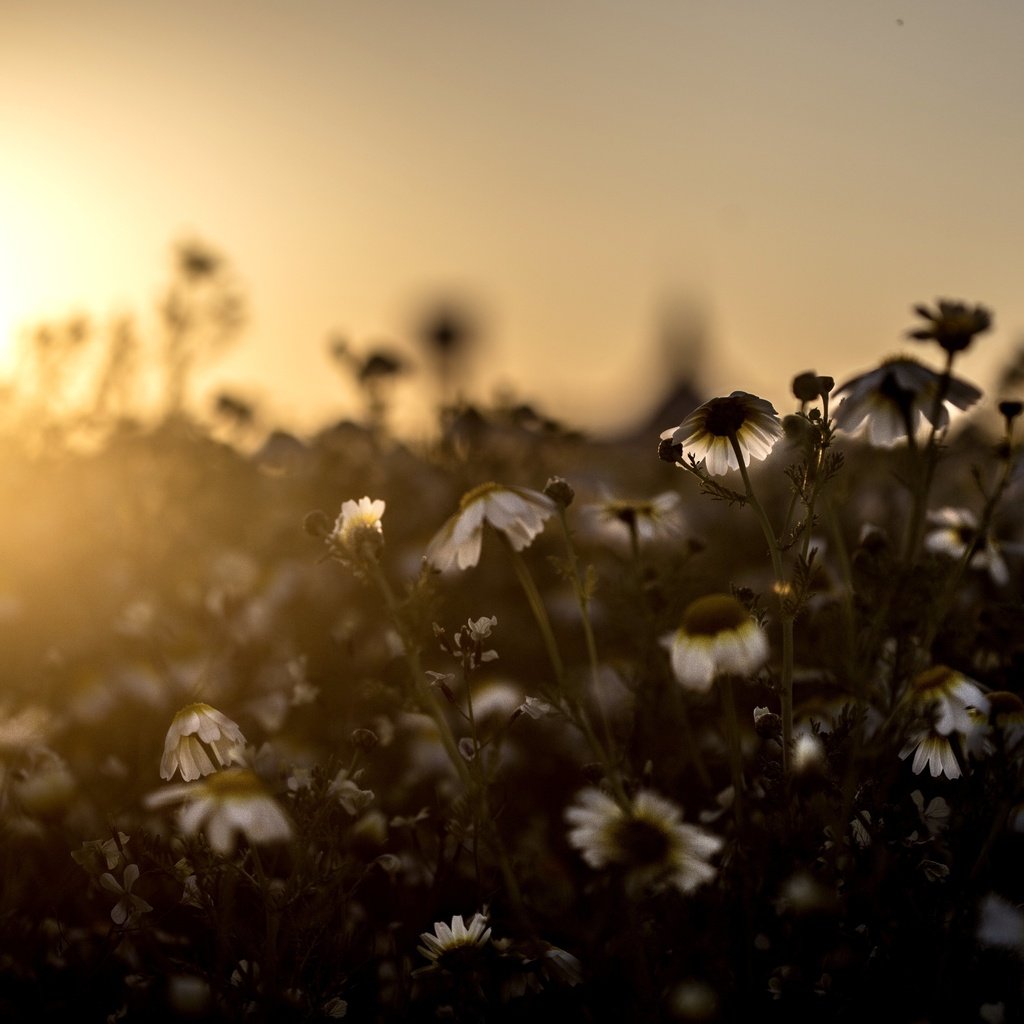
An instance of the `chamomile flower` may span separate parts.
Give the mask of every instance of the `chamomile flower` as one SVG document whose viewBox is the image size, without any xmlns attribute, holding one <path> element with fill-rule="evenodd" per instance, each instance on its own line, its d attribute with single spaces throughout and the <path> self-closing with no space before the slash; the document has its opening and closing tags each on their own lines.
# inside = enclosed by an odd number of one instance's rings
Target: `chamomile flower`
<svg viewBox="0 0 1024 1024">
<path fill-rule="evenodd" d="M 707 693 L 716 676 L 725 673 L 748 677 L 764 664 L 769 655 L 769 645 L 764 631 L 739 601 L 728 594 L 711 594 L 691 602 L 685 609 L 679 629 L 661 638 L 661 643 L 669 652 L 675 678 L 684 688 Z"/>
<path fill-rule="evenodd" d="M 368 496 L 357 500 L 344 501 L 332 530 L 325 540 L 332 554 L 346 564 L 358 565 L 368 560 L 377 561 L 383 546 L 382 518 L 386 505 L 384 500 L 371 500 Z"/>
<path fill-rule="evenodd" d="M 491 940 L 491 929 L 488 925 L 488 915 L 476 912 L 467 925 L 460 914 L 453 916 L 450 926 L 442 921 L 435 923 L 433 933 L 426 932 L 421 934 L 422 945 L 417 947 L 419 952 L 430 961 L 429 965 L 416 970 L 417 975 L 439 970 L 458 970 L 471 969 Z"/>
<path fill-rule="evenodd" d="M 625 541 L 633 534 L 640 543 L 678 540 L 683 531 L 683 520 L 680 495 L 674 491 L 665 491 L 649 499 L 634 499 L 606 498 L 585 507 L 584 512 L 596 531 L 607 535 L 609 539 Z"/>
<path fill-rule="evenodd" d="M 146 797 L 146 807 L 154 808 L 179 802 L 178 823 L 183 832 L 192 835 L 202 832 L 215 852 L 227 856 L 233 852 L 240 835 L 253 844 L 268 844 L 286 841 L 293 835 L 293 827 L 288 817 L 255 773 L 245 768 L 228 768 L 208 776 L 198 783 L 171 786 Z"/>
<path fill-rule="evenodd" d="M 941 393 L 943 376 L 913 359 L 905 357 L 897 357 L 885 361 L 877 368 L 853 378 L 837 389 L 836 394 L 844 396 L 835 414 L 836 426 L 852 434 L 865 423 L 865 434 L 869 443 L 876 446 L 889 446 L 908 436 L 908 428 L 915 436 L 923 417 L 939 430 L 949 424 L 948 405 L 965 411 L 979 399 L 982 393 L 968 382 L 956 377 L 950 377 L 942 400 L 936 408 L 936 400 Z"/>
<path fill-rule="evenodd" d="M 570 826 L 568 842 L 580 852 L 585 862 L 594 869 L 616 867 L 625 870 L 628 887 L 637 890 L 660 885 L 670 885 L 687 894 L 715 877 L 716 870 L 708 860 L 722 848 L 722 839 L 698 827 L 683 823 L 681 810 L 674 804 L 650 790 L 639 790 L 626 810 L 600 790 L 590 787 L 579 792 L 575 803 L 566 810 L 565 817 Z"/>
<path fill-rule="evenodd" d="M 899 755 L 902 760 L 913 754 L 912 771 L 919 775 L 927 766 L 932 777 L 944 775 L 951 780 L 959 778 L 963 773 L 951 740 L 958 738 L 966 752 L 976 755 L 982 750 L 989 704 L 988 699 L 977 684 L 960 673 L 944 665 L 935 665 L 914 677 L 904 698 L 904 705 L 917 721 Z"/>
<path fill-rule="evenodd" d="M 967 509 L 944 507 L 928 513 L 928 521 L 931 527 L 924 540 L 925 548 L 934 553 L 957 559 L 962 558 L 970 545 L 975 545 L 978 537 L 978 522 L 974 513 Z M 986 534 L 977 546 L 970 559 L 970 567 L 987 571 L 995 584 L 1002 586 L 1009 581 L 1009 571 L 1001 552 L 991 537 Z"/>
<path fill-rule="evenodd" d="M 206 703 L 198 702 L 187 705 L 176 713 L 167 734 L 160 769 L 161 779 L 170 780 L 179 770 L 183 780 L 189 782 L 217 771 L 207 747 L 221 768 L 233 763 L 241 763 L 245 739 L 237 724 L 221 712 Z"/>
<path fill-rule="evenodd" d="M 459 511 L 451 516 L 429 543 L 425 555 L 426 562 L 441 573 L 454 567 L 462 570 L 475 566 L 480 556 L 484 524 L 488 523 L 505 536 L 515 551 L 521 551 L 530 545 L 556 510 L 554 501 L 542 493 L 525 488 L 505 486 L 494 483 L 485 483 L 468 492 L 461 500 Z"/>
<path fill-rule="evenodd" d="M 768 401 L 742 391 L 734 391 L 727 397 L 714 398 L 698 407 L 677 427 L 664 431 L 660 436 L 663 441 L 682 448 L 678 462 L 688 453 L 698 462 L 703 460 L 708 474 L 723 475 L 731 469 L 740 468 L 732 442 L 737 443 L 744 466 L 749 466 L 752 459 L 764 460 L 784 434 L 783 428 L 775 409 Z"/>
</svg>

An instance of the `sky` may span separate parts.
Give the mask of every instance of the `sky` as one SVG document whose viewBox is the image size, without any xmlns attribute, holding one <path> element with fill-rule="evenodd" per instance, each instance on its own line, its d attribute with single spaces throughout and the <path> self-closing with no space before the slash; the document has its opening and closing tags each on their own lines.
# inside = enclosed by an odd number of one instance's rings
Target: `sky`
<svg viewBox="0 0 1024 1024">
<path fill-rule="evenodd" d="M 452 295 L 470 300 L 484 329 L 475 390 L 481 398 L 506 385 L 553 415 L 594 430 L 625 426 L 658 400 L 670 374 L 659 341 L 680 316 L 701 324 L 707 346 L 701 381 L 710 394 L 746 389 L 787 408 L 789 379 L 808 368 L 842 379 L 897 351 L 932 354 L 903 340 L 915 304 L 945 296 L 984 303 L 995 311 L 996 329 L 965 357 L 961 371 L 985 387 L 1024 334 L 1024 301 L 1019 262 L 1024 233 L 1024 9 L 1018 0 L 497 0 L 247 0 L 121 0 L 0 0 L 0 369 L 26 324 L 83 311 L 102 322 L 130 310 L 145 316 L 166 281 L 171 247 L 182 238 L 199 237 L 227 256 L 249 300 L 246 334 L 205 383 L 227 382 L 284 424 L 301 431 L 354 412 L 353 397 L 325 354 L 330 337 L 345 336 L 359 350 L 383 340 L 406 346 L 424 303 Z"/>
</svg>

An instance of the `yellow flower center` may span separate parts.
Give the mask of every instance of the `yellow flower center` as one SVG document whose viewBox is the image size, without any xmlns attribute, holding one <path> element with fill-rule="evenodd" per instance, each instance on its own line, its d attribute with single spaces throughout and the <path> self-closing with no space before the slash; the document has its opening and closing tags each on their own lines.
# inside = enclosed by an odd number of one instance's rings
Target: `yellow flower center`
<svg viewBox="0 0 1024 1024">
<path fill-rule="evenodd" d="M 730 396 L 710 400 L 707 404 L 704 422 L 704 426 L 708 433 L 718 437 L 731 437 L 737 434 L 746 421 L 749 408 L 742 398 Z"/>
<path fill-rule="evenodd" d="M 914 677 L 910 685 L 918 695 L 923 696 L 931 692 L 942 692 L 950 688 L 956 678 L 956 673 L 945 665 L 935 665 Z"/>
<path fill-rule="evenodd" d="M 685 610 L 682 621 L 682 631 L 691 636 L 713 636 L 726 632 L 737 631 L 751 620 L 749 614 L 740 602 L 730 595 L 722 594 L 712 594 L 693 601 Z"/>
<path fill-rule="evenodd" d="M 460 512 L 465 510 L 469 506 L 486 495 L 496 490 L 503 490 L 502 486 L 494 482 L 486 482 L 475 487 L 463 495 L 460 501 L 459 508 Z"/>
<path fill-rule="evenodd" d="M 240 768 L 230 768 L 209 775 L 203 780 L 203 785 L 206 790 L 221 799 L 230 799 L 234 797 L 249 797 L 266 795 L 266 791 L 259 779 L 251 770 Z"/>
<path fill-rule="evenodd" d="M 614 841 L 619 862 L 632 867 L 646 867 L 665 862 L 670 848 L 670 841 L 664 830 L 653 823 L 642 818 L 624 817 L 617 822 L 614 831 Z"/>
</svg>

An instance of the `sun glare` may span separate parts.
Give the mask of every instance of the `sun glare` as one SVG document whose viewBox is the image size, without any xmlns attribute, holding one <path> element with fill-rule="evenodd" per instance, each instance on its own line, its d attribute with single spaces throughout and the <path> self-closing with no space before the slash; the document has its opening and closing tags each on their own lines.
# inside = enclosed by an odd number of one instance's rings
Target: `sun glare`
<svg viewBox="0 0 1024 1024">
<path fill-rule="evenodd" d="M 13 255 L 4 238 L 0 235 L 0 376 L 6 377 L 12 372 L 15 360 L 16 337 L 19 317 L 16 298 L 17 286 Z"/>
</svg>

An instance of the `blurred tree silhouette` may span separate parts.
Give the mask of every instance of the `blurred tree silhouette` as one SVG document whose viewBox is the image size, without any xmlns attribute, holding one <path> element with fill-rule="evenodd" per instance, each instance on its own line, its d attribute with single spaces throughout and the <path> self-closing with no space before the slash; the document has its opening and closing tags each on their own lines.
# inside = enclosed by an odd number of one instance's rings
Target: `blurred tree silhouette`
<svg viewBox="0 0 1024 1024">
<path fill-rule="evenodd" d="M 182 417 L 188 406 L 190 385 L 195 371 L 216 357 L 237 338 L 245 320 L 245 301 L 226 260 L 203 243 L 190 240 L 175 245 L 170 280 L 158 303 L 159 329 L 155 344 L 147 344 L 132 315 L 117 316 L 103 329 L 82 313 L 37 324 L 28 331 L 18 357 L 19 366 L 6 399 L 6 420 L 30 446 L 65 443 L 70 437 L 100 439 L 139 420 L 158 421 Z M 155 402 L 150 388 L 155 378 L 157 391 Z"/>
<path fill-rule="evenodd" d="M 164 332 L 162 352 L 165 372 L 165 406 L 168 417 L 180 415 L 186 403 L 190 376 L 197 366 L 219 354 L 236 339 L 245 319 L 245 304 L 225 260 L 202 242 L 191 240 L 177 244 L 174 275 L 160 306 Z"/>
</svg>

